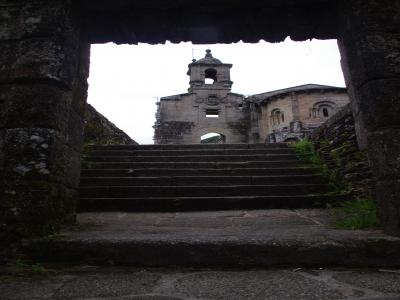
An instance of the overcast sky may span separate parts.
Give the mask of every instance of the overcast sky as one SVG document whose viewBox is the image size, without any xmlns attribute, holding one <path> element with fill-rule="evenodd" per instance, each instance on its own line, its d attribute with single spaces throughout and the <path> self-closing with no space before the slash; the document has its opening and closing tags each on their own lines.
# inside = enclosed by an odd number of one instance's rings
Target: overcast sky
<svg viewBox="0 0 400 300">
<path fill-rule="evenodd" d="M 157 98 L 187 92 L 189 85 L 189 78 L 186 74 L 188 65 L 191 61 L 193 56 L 197 59 L 204 57 L 206 49 L 210 48 L 214 57 L 219 58 L 222 62 L 234 64 L 231 70 L 231 78 L 234 83 L 232 91 L 247 95 L 265 92 L 278 89 L 310 83 L 330 85 L 344 87 L 344 80 L 340 65 L 340 57 L 336 41 L 320 41 L 294 42 L 289 39 L 282 43 L 273 44 L 262 42 L 255 44 L 247 44 L 241 43 L 225 45 L 193 45 L 189 43 L 158 45 L 141 44 L 137 45 L 116 45 L 112 44 L 92 45 L 91 54 L 91 66 L 89 82 L 89 95 L 88 102 L 115 124 L 140 144 L 152 144 L 152 140 Z"/>
</svg>

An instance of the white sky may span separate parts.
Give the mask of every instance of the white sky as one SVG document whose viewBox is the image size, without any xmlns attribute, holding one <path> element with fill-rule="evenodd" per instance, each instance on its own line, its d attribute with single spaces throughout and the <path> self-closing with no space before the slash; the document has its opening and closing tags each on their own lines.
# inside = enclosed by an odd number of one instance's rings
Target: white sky
<svg viewBox="0 0 400 300">
<path fill-rule="evenodd" d="M 321 41 L 294 42 L 287 38 L 286 42 L 274 44 L 263 42 L 252 44 L 241 43 L 224 45 L 220 44 L 212 45 L 193 45 L 189 43 L 158 45 L 141 44 L 137 45 L 116 45 L 112 44 L 92 45 L 91 54 L 91 66 L 89 82 L 89 95 L 88 102 L 126 133 L 141 144 L 152 144 L 153 130 L 157 98 L 187 92 L 189 85 L 189 78 L 186 74 L 188 64 L 192 61 L 192 51 L 196 60 L 204 57 L 206 48 L 211 48 L 213 56 L 225 63 L 232 63 L 231 78 L 234 83 L 232 91 L 238 93 L 248 95 L 294 86 L 311 83 L 345 87 L 344 81 L 340 63 L 340 56 L 335 40 Z"/>
</svg>

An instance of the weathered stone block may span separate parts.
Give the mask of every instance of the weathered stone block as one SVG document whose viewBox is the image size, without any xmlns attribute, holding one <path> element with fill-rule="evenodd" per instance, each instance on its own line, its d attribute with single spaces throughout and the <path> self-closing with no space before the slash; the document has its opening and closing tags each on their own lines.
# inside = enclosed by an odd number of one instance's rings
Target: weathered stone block
<svg viewBox="0 0 400 300">
<path fill-rule="evenodd" d="M 382 226 L 385 232 L 392 235 L 400 236 L 400 197 L 399 199 L 400 191 L 400 179 L 394 180 L 380 181 L 377 183 L 377 187 L 376 191 L 379 209 L 379 218 Z"/>
<path fill-rule="evenodd" d="M 5 85 L 0 85 L 0 128 L 28 128 L 32 127 L 52 129 L 63 132 L 67 130 L 69 114 L 69 107 L 71 100 L 71 93 L 52 85 L 42 84 L 26 84 L 12 85 L 9 84 Z"/>
<path fill-rule="evenodd" d="M 64 163 L 65 167 L 65 172 L 63 178 L 63 183 L 69 188 L 76 189 L 79 187 L 81 167 L 81 152 L 69 147 L 66 147 L 64 152 L 65 154 L 65 159 Z"/>
<path fill-rule="evenodd" d="M 2 42 L 2 46 L 0 49 L 0 60 L 2 63 L 2 71 L 0 74 L 0 81 L 3 82 L 42 80 L 54 81 L 71 89 L 77 72 L 78 65 L 77 60 L 78 43 L 64 41 L 62 38 L 46 38 L 35 38 L 18 41 L 14 41 Z"/>
<path fill-rule="evenodd" d="M 13 129 L 2 130 L 0 136 L 2 147 L 2 159 L 0 162 L 1 178 L 7 179 L 24 180 L 46 180 L 59 182 L 63 183 L 68 166 L 66 164 L 67 158 L 69 154 L 67 150 L 65 139 L 59 132 L 51 129 L 35 128 L 17 128 Z"/>
<path fill-rule="evenodd" d="M 350 0 L 346 1 L 341 1 L 340 6 L 342 12 L 342 16 L 346 18 L 342 20 L 344 28 L 348 31 L 353 34 L 356 32 L 363 33 L 375 31 L 395 32 L 399 30 L 398 26 L 400 23 L 400 16 L 398 12 L 400 9 L 400 2 L 391 0 Z"/>
<path fill-rule="evenodd" d="M 398 79 L 391 79 L 377 80 L 370 82 L 362 87 L 359 91 L 359 98 L 363 100 L 359 102 L 358 106 L 363 118 L 363 124 L 368 131 L 373 131 L 382 128 L 384 128 L 400 126 L 400 117 L 399 119 L 400 111 L 400 89 L 399 91 L 400 83 L 400 78 Z"/>
<path fill-rule="evenodd" d="M 74 110 L 70 110 L 68 124 L 67 136 L 67 140 L 66 141 L 68 146 L 74 149 L 79 152 L 81 151 L 83 143 L 84 137 L 84 117 L 75 112 Z"/>
<path fill-rule="evenodd" d="M 73 189 L 69 189 L 60 184 L 43 180 L 38 180 L 30 181 L 20 180 L 16 181 L 0 180 L 0 197 L 2 200 L 0 204 L 0 218 L 1 222 L 0 227 L 0 237 L 4 239 L 13 239 L 26 236 L 50 234 L 59 229 L 62 224 L 70 223 L 74 222 L 76 206 L 78 195 L 77 191 Z"/>
<path fill-rule="evenodd" d="M 72 101 L 71 106 L 72 110 L 73 110 L 82 117 L 86 116 L 85 115 L 87 102 L 88 90 L 88 86 L 87 79 L 89 75 L 89 66 L 83 68 L 82 64 L 79 69 L 79 73 L 85 72 L 85 68 L 87 73 L 86 77 L 83 77 L 83 75 L 78 78 L 73 91 Z M 88 54 L 87 59 L 89 59 L 90 54 Z"/>
<path fill-rule="evenodd" d="M 88 91 L 88 85 L 87 78 L 89 77 L 90 63 L 90 44 L 86 41 L 82 40 L 80 41 L 79 58 L 78 72 L 77 74 L 73 91 L 73 96 L 71 106 L 73 110 L 83 117 L 85 116 L 86 107 Z"/>
<path fill-rule="evenodd" d="M 369 32 L 364 34 L 347 36 L 339 42 L 341 49 L 342 56 L 347 57 L 342 59 L 344 59 L 350 68 L 347 72 L 351 71 L 351 82 L 357 89 L 366 82 L 377 79 L 395 77 L 400 78 L 400 31 L 396 33 L 378 32 Z M 350 78 L 346 78 L 348 83 Z"/>
<path fill-rule="evenodd" d="M 367 139 L 368 137 L 368 150 L 370 158 L 373 168 L 372 168 L 378 178 L 393 179 L 399 178 L 400 170 L 400 130 L 396 128 L 375 132 L 369 133 Z"/>
<path fill-rule="evenodd" d="M 36 234 L 44 234 L 73 219 L 75 210 L 80 169 L 80 148 L 82 143 L 84 108 L 86 100 L 87 78 L 89 67 L 89 45 L 83 45 L 80 34 L 81 25 L 79 3 L 71 0 L 32 0 L 28 1 L 16 0 L 0 1 L 0 170 L 1 226 L 12 232 L 25 236 Z"/>
<path fill-rule="evenodd" d="M 62 33 L 66 36 L 72 36 L 75 30 L 73 18 L 76 18 L 72 12 L 71 0 L 62 1 L 60 0 L 31 0 L 29 1 L 2 1 L 0 4 L 0 40 L 15 40 L 40 36 L 53 36 Z"/>
</svg>

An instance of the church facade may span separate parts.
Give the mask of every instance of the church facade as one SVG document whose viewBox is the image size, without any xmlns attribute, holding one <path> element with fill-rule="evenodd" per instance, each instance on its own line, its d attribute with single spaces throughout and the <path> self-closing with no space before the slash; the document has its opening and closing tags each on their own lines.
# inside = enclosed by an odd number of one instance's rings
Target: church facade
<svg viewBox="0 0 400 300">
<path fill-rule="evenodd" d="M 230 76 L 230 70 L 233 64 L 226 64 L 213 57 L 210 50 L 207 50 L 205 57 L 199 60 L 194 60 L 189 65 L 188 75 L 190 79 L 190 86 L 187 93 L 180 94 L 161 98 L 157 104 L 158 106 L 154 128 L 154 144 L 200 144 L 203 136 L 212 133 L 218 134 L 222 137 L 217 142 L 230 143 L 288 142 L 305 138 L 312 130 L 320 125 L 350 101 L 345 88 L 311 84 L 300 86 L 248 96 L 231 92 L 232 83 Z"/>
</svg>

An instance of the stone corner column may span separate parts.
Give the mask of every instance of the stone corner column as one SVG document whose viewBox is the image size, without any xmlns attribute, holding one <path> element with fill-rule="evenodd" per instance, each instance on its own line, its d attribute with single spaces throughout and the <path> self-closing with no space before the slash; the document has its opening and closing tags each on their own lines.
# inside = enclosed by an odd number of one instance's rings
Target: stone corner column
<svg viewBox="0 0 400 300">
<path fill-rule="evenodd" d="M 372 167 L 378 179 L 376 196 L 379 210 L 380 221 L 385 233 L 400 236 L 400 1 L 386 0 L 349 0 L 341 2 L 342 28 L 338 42 L 342 58 L 342 65 L 351 100 L 351 105 L 356 123 L 358 138 L 361 148 L 366 147 Z"/>
<path fill-rule="evenodd" d="M 74 222 L 77 202 L 80 167 L 80 154 L 83 138 L 83 121 L 86 99 L 89 53 L 90 46 L 82 42 L 79 25 L 79 13 L 73 9 L 72 1 L 51 0 L 43 1 L 2 1 L 0 13 L 0 192 L 0 240 L 15 239 L 51 233 L 58 229 L 64 224 Z"/>
</svg>

